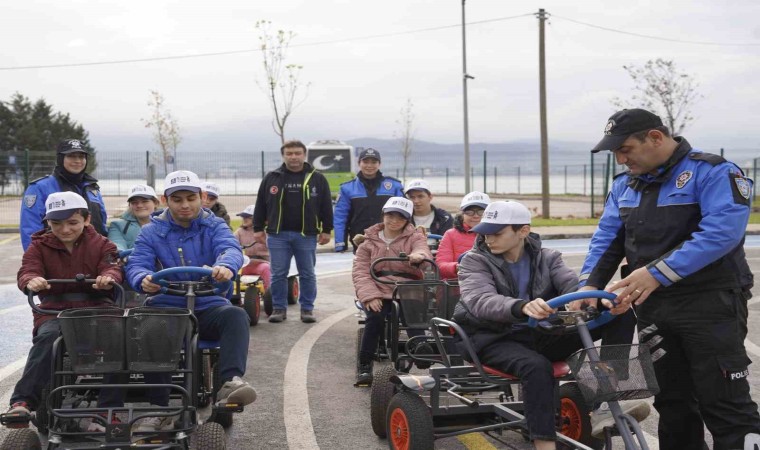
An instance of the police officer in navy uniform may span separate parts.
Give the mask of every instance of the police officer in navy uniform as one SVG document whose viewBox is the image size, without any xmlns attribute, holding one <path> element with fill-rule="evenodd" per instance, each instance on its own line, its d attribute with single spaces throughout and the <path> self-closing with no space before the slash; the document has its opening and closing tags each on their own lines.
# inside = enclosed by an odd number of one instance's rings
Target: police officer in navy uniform
<svg viewBox="0 0 760 450">
<path fill-rule="evenodd" d="M 403 197 L 403 187 L 401 182 L 394 178 L 385 176 L 380 172 L 381 160 L 380 152 L 372 148 L 366 148 L 359 155 L 359 171 L 354 179 L 341 184 L 334 212 L 335 252 L 342 252 L 346 250 L 346 237 L 351 240 L 355 253 L 357 244 L 352 241 L 356 235 L 364 233 L 365 229 L 378 223 L 382 222 L 382 208 L 390 197 Z"/>
<path fill-rule="evenodd" d="M 25 251 L 31 242 L 31 235 L 46 227 L 43 219 L 45 215 L 45 202 L 48 196 L 55 192 L 69 191 L 77 193 L 86 200 L 91 216 L 91 225 L 100 234 L 107 236 L 107 215 L 106 210 L 97 180 L 86 172 L 89 157 L 91 156 L 89 147 L 83 142 L 77 139 L 65 139 L 58 144 L 56 165 L 52 174 L 42 177 L 31 182 L 25 192 L 22 202 L 20 216 L 20 230 L 22 245 Z"/>
<path fill-rule="evenodd" d="M 757 405 L 751 398 L 747 375 L 750 362 L 743 344 L 747 333 L 747 302 L 753 282 L 743 248 L 745 231 L 749 216 L 752 184 L 739 167 L 720 156 L 695 150 L 683 137 L 672 137 L 658 116 L 641 108 L 618 111 L 607 122 L 603 138 L 592 151 L 610 150 L 628 170 L 615 178 L 581 273 L 581 289 L 605 288 L 623 259 L 627 260 L 622 279 L 606 289 L 619 293 L 613 313 L 622 313 L 634 304 L 638 318 L 639 342 L 649 345 L 660 390 L 653 403 L 660 415 L 658 435 L 661 450 L 705 449 L 704 426 L 712 433 L 715 449 L 744 449 L 745 442 L 759 442 L 760 424 Z"/>
</svg>

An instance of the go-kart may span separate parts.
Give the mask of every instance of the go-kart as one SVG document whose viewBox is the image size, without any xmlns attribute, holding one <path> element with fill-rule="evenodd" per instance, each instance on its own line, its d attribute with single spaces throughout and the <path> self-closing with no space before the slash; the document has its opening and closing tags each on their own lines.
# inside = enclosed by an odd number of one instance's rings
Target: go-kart
<svg viewBox="0 0 760 450">
<path fill-rule="evenodd" d="M 520 433 L 527 439 L 527 431 L 522 402 L 512 385 L 520 384 L 517 377 L 486 366 L 481 363 L 468 336 L 456 322 L 437 317 L 430 320 L 432 333 L 442 358 L 442 364 L 432 366 L 425 375 L 398 374 L 391 376 L 383 390 L 388 398 L 383 434 L 387 434 L 390 449 L 433 449 L 435 440 L 475 432 L 483 432 L 498 440 L 508 430 Z M 545 320 L 529 320 L 528 325 L 541 332 L 554 334 L 579 333 L 584 347 L 567 360 L 553 362 L 557 408 L 557 441 L 567 448 L 588 450 L 603 448 L 612 449 L 612 436 L 620 435 L 627 450 L 648 448 L 638 422 L 621 410 L 617 401 L 649 397 L 657 393 L 658 389 L 648 347 L 635 345 L 595 347 L 589 331 L 613 319 L 609 311 L 599 312 L 594 307 L 581 311 L 560 311 Z M 594 439 L 590 433 L 590 404 L 608 402 L 616 426 L 605 428 L 605 439 Z M 584 291 L 564 295 L 547 302 L 554 309 L 573 301 L 586 298 L 614 299 L 616 295 L 602 291 Z M 444 340 L 446 336 L 456 335 L 461 339 L 460 347 L 465 349 L 464 356 L 471 364 L 453 365 Z"/>
</svg>

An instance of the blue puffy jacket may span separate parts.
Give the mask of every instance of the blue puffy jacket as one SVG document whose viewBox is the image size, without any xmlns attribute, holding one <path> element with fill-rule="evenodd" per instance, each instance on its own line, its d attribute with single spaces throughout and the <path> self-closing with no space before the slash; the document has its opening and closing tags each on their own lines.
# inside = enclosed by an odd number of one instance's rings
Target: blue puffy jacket
<svg viewBox="0 0 760 450">
<path fill-rule="evenodd" d="M 184 228 L 173 221 L 168 209 L 151 219 L 151 223 L 144 226 L 138 236 L 132 253 L 126 266 L 126 277 L 129 283 L 135 290 L 142 292 L 141 285 L 144 278 L 161 269 L 182 266 L 224 266 L 237 273 L 243 264 L 243 255 L 240 245 L 223 219 L 217 217 L 209 210 L 204 208 L 197 219 L 192 221 L 190 228 Z M 186 308 L 185 297 L 160 294 L 153 297 L 150 305 Z M 195 308 L 198 312 L 213 307 L 230 304 L 224 296 L 197 297 Z M 201 275 L 193 274 L 179 274 L 169 278 L 169 281 L 178 281 L 199 280 Z"/>
<path fill-rule="evenodd" d="M 45 204 L 47 198 L 50 194 L 70 189 L 63 189 L 56 177 L 51 174 L 31 182 L 25 192 L 22 202 L 20 216 L 20 230 L 22 246 L 25 252 L 31 242 L 31 236 L 36 232 L 45 228 L 43 220 L 46 213 Z M 107 235 L 107 230 L 105 226 L 107 222 L 107 215 L 105 206 L 97 184 L 97 180 L 91 179 L 85 179 L 75 192 L 83 196 L 91 206 L 90 211 L 93 215 L 92 224 L 101 235 Z M 95 214 L 100 215 L 96 221 Z"/>
</svg>

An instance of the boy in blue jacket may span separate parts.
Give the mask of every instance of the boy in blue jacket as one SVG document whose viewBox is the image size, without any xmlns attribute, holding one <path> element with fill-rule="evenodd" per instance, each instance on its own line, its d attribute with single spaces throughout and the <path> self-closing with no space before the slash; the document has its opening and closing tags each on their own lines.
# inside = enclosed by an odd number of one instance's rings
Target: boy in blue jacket
<svg viewBox="0 0 760 450">
<path fill-rule="evenodd" d="M 160 286 L 152 282 L 151 274 L 160 269 L 181 266 L 211 267 L 213 281 L 218 282 L 230 281 L 243 264 L 243 256 L 241 247 L 224 220 L 217 217 L 210 211 L 201 207 L 202 198 L 201 183 L 196 173 L 179 170 L 166 175 L 164 195 L 167 209 L 152 219 L 150 224 L 144 226 L 135 243 L 134 250 L 126 267 L 126 278 L 136 290 L 151 294 L 159 292 Z M 249 342 L 249 318 L 243 309 L 232 305 L 223 295 L 198 297 L 195 306 L 195 315 L 198 320 L 200 338 L 208 340 L 218 340 L 220 344 L 220 377 L 223 383 L 217 397 L 219 402 L 230 402 L 248 405 L 256 399 L 256 391 L 242 378 L 245 372 Z M 149 299 L 150 306 L 186 307 L 185 297 L 160 294 Z M 171 417 L 153 417 L 144 420 L 139 431 L 150 431 L 171 427 Z M 151 403 L 163 406 L 168 404 L 168 392 L 163 391 L 161 396 L 152 396 Z M 169 280 L 178 282 L 200 279 L 196 274 L 179 274 Z"/>
</svg>

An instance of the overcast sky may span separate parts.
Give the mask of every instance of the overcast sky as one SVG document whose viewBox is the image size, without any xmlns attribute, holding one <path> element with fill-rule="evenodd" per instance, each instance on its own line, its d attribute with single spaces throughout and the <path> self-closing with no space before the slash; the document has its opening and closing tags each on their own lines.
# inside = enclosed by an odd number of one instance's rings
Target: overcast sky
<svg viewBox="0 0 760 450">
<path fill-rule="evenodd" d="M 307 141 L 318 139 L 391 138 L 398 129 L 399 112 L 408 97 L 414 102 L 416 138 L 444 143 L 462 142 L 462 91 L 461 0 L 391 0 L 161 1 L 4 1 L 0 12 L 0 68 L 99 62 L 257 49 L 256 20 L 271 20 L 275 27 L 297 32 L 288 60 L 304 66 L 302 78 L 311 83 L 307 100 L 291 115 L 287 135 Z M 704 98 L 693 108 L 697 121 L 684 133 L 695 146 L 760 148 L 760 90 L 758 86 L 760 43 L 760 3 L 756 0 L 642 0 L 629 2 L 548 0 L 544 1 L 468 0 L 466 9 L 468 23 L 524 15 L 528 16 L 467 25 L 467 71 L 476 78 L 469 83 L 470 141 L 495 142 L 538 138 L 538 21 L 533 15 L 541 6 L 553 15 L 546 30 L 549 125 L 550 140 L 597 141 L 613 108 L 611 98 L 630 96 L 633 84 L 621 66 L 659 58 L 671 59 L 697 79 Z M 195 145 L 206 136 L 215 136 L 232 150 L 221 135 L 237 136 L 265 146 L 278 142 L 270 125 L 270 107 L 255 80 L 262 80 L 261 55 L 255 51 L 229 55 L 121 64 L 21 70 L 0 70 L 0 100 L 8 101 L 15 91 L 34 99 L 43 97 L 58 110 L 69 113 L 89 130 L 93 143 L 101 150 L 113 144 L 115 136 L 151 137 L 139 121 L 148 114 L 149 89 L 159 90 L 179 123 L 186 141 Z M 573 21 L 661 38 L 651 39 L 590 27 Z M 357 38 L 448 26 L 443 29 L 364 39 Z M 664 39 L 730 44 L 722 45 L 680 43 Z"/>
</svg>

